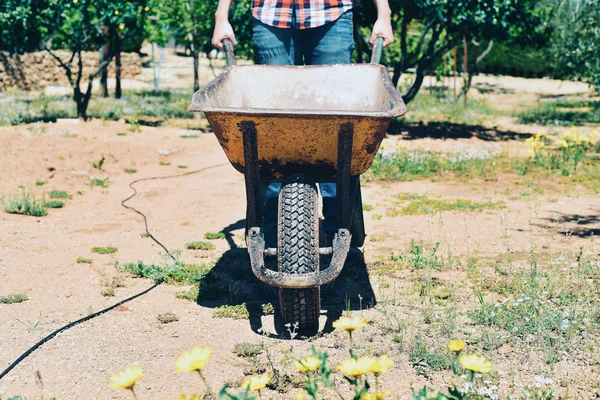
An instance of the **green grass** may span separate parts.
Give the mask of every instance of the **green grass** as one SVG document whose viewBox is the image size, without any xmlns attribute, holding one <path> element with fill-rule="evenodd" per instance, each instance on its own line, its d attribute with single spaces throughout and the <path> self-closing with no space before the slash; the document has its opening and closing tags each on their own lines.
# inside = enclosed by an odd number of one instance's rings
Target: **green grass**
<svg viewBox="0 0 600 400">
<path fill-rule="evenodd" d="M 187 284 L 194 285 L 199 283 L 212 269 L 214 265 L 202 264 L 187 264 L 177 263 L 172 266 L 166 266 L 155 264 L 146 264 L 139 261 L 136 263 L 118 264 L 118 269 L 125 271 L 139 277 L 152 279 L 156 281 L 163 281 L 170 284 Z"/>
<path fill-rule="evenodd" d="M 560 126 L 580 126 L 586 124 L 596 124 L 600 123 L 600 100 L 565 99 L 567 100 L 549 101 L 539 102 L 536 106 L 516 114 L 520 123 L 525 124 L 557 125 Z"/>
<path fill-rule="evenodd" d="M 42 186 L 48 183 L 47 181 L 36 180 L 35 185 L 38 186 Z"/>
<path fill-rule="evenodd" d="M 159 165 L 164 166 L 168 166 L 172 163 L 169 162 L 161 161 L 160 160 Z"/>
<path fill-rule="evenodd" d="M 406 181 L 428 178 L 435 176 L 446 175 L 483 177 L 494 176 L 497 172 L 497 163 L 498 157 L 485 147 L 478 148 L 466 148 L 462 150 L 448 153 L 434 152 L 417 149 L 412 150 L 400 149 L 395 151 L 378 153 L 370 169 L 365 175 L 366 181 L 373 180 Z"/>
<path fill-rule="evenodd" d="M 91 252 L 104 255 L 109 254 L 113 254 L 117 252 L 118 250 L 117 248 L 110 246 L 106 247 L 93 247 L 91 250 Z"/>
<path fill-rule="evenodd" d="M 248 309 L 245 303 L 237 305 L 224 305 L 216 308 L 213 312 L 213 318 L 221 318 L 244 319 L 249 319 L 249 314 Z"/>
<path fill-rule="evenodd" d="M 108 182 L 110 178 L 108 177 L 104 178 L 94 177 L 90 177 L 90 178 L 92 185 L 106 188 L 107 186 L 108 188 Z"/>
<path fill-rule="evenodd" d="M 79 264 L 91 264 L 93 263 L 93 259 L 89 259 L 81 256 L 79 256 L 76 261 Z"/>
<path fill-rule="evenodd" d="M 48 196 L 52 199 L 70 199 L 73 197 L 70 195 L 65 191 L 62 191 L 54 190 L 50 192 L 49 191 Z"/>
<path fill-rule="evenodd" d="M 189 168 L 185 165 L 178 165 L 177 167 L 181 169 L 186 169 Z"/>
<path fill-rule="evenodd" d="M 204 238 L 209 240 L 224 239 L 225 237 L 225 233 L 221 232 L 207 232 L 204 234 Z"/>
<path fill-rule="evenodd" d="M 0 299 L 0 304 L 11 304 L 20 303 L 25 301 L 28 300 L 28 296 L 23 294 L 10 294 L 12 295 L 5 296 L 1 296 Z"/>
<path fill-rule="evenodd" d="M 164 313 L 158 314 L 157 319 L 161 324 L 167 324 L 178 321 L 179 319 L 175 313 L 171 312 L 168 312 Z"/>
<path fill-rule="evenodd" d="M 190 250 L 211 250 L 215 249 L 215 245 L 211 243 L 202 241 L 195 241 L 186 244 L 186 248 Z"/>
<path fill-rule="evenodd" d="M 137 173 L 137 169 L 129 168 L 125 168 L 124 171 L 125 172 L 129 174 Z"/>
<path fill-rule="evenodd" d="M 467 212 L 482 211 L 488 209 L 492 210 L 505 208 L 505 205 L 503 201 L 494 202 L 490 200 L 482 202 L 478 202 L 467 199 L 431 199 L 425 196 L 421 196 L 420 198 L 412 199 L 404 205 L 401 197 L 401 202 L 397 202 L 398 206 L 393 208 L 389 209 L 387 214 L 391 216 L 406 215 L 418 215 L 433 214 L 446 211 Z"/>
<path fill-rule="evenodd" d="M 245 343 L 238 343 L 234 346 L 233 353 L 239 357 L 246 358 L 250 358 L 255 357 L 260 354 L 264 350 L 264 346 L 261 344 Z"/>
<path fill-rule="evenodd" d="M 451 365 L 451 358 L 447 353 L 435 352 L 428 350 L 426 345 L 422 339 L 416 338 L 409 355 L 409 360 L 415 369 L 419 372 L 426 375 L 433 371 L 437 371 L 450 369 Z"/>
<path fill-rule="evenodd" d="M 47 216 L 47 209 L 43 206 L 43 201 L 39 200 L 32 194 L 23 189 L 22 191 L 11 196 L 6 196 L 2 197 L 2 201 L 4 208 L 7 213 L 14 214 L 28 215 L 38 217 Z"/>
<path fill-rule="evenodd" d="M 53 200 L 52 201 L 44 202 L 42 207 L 54 209 L 59 208 L 63 208 L 65 204 L 63 201 Z"/>
<path fill-rule="evenodd" d="M 189 90 L 170 89 L 172 90 L 124 90 L 122 99 L 91 97 L 88 112 L 89 117 L 115 121 L 121 118 L 137 116 L 140 124 L 157 125 L 157 120 L 172 118 L 182 118 L 191 119 L 195 115 L 186 111 L 192 94 Z M 36 122 L 55 122 L 59 118 L 77 118 L 75 104 L 69 95 L 48 97 L 42 96 L 34 99 L 15 97 L 10 99 L 11 107 L 1 107 L 0 112 L 0 125 L 15 125 Z"/>
</svg>

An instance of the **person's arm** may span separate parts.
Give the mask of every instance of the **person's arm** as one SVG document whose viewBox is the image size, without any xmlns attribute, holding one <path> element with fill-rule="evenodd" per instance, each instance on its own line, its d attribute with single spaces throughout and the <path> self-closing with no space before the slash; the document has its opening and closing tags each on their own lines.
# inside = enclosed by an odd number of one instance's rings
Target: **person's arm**
<svg viewBox="0 0 600 400">
<path fill-rule="evenodd" d="M 212 45 L 223 51 L 222 41 L 226 38 L 230 39 L 235 47 L 237 45 L 237 41 L 232 27 L 229 22 L 228 17 L 231 4 L 233 0 L 219 0 L 218 6 L 215 15 L 215 26 L 213 34 Z"/>
<path fill-rule="evenodd" d="M 373 26 L 372 35 L 370 39 L 370 44 L 372 45 L 377 37 L 380 36 L 384 38 L 384 47 L 388 46 L 388 45 L 394 41 L 394 37 L 393 30 L 391 24 L 391 10 L 389 6 L 388 0 L 374 0 L 377 8 L 377 13 L 378 15 L 377 20 Z"/>
</svg>

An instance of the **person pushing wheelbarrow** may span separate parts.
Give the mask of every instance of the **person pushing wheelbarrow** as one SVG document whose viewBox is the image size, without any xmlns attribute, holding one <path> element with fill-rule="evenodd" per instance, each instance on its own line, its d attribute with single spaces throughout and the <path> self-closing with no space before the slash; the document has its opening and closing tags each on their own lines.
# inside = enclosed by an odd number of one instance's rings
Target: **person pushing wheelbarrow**
<svg viewBox="0 0 600 400">
<path fill-rule="evenodd" d="M 375 0 L 378 16 L 370 40 L 373 50 L 372 64 L 350 65 L 354 48 L 352 0 L 254 0 L 252 9 L 253 27 L 253 45 L 256 63 L 260 65 L 236 67 L 233 49 L 237 43 L 228 16 L 232 0 L 219 0 L 212 45 L 226 52 L 229 68 L 195 95 L 189 111 L 204 112 L 216 136 L 233 166 L 245 175 L 247 199 L 246 237 L 253 273 L 262 281 L 278 288 L 283 322 L 296 325 L 300 332 L 313 333 L 318 330 L 320 310 L 320 286 L 332 281 L 339 275 L 351 246 L 355 248 L 362 246 L 365 238 L 359 176 L 369 168 L 384 137 L 390 120 L 407 112 L 405 106 L 393 85 L 385 68 L 378 64 L 382 49 L 394 41 L 388 0 Z M 265 267 L 265 257 L 277 257 L 277 271 Z M 330 266 L 321 269 L 321 256 L 331 256 Z"/>
</svg>

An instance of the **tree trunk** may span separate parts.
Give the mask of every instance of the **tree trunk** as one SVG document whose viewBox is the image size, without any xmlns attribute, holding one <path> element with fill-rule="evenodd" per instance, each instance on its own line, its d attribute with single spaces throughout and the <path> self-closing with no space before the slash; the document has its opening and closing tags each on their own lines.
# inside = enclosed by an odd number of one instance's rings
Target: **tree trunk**
<svg viewBox="0 0 600 400">
<path fill-rule="evenodd" d="M 114 41 L 115 68 L 115 77 L 116 79 L 115 98 L 119 100 L 122 96 L 121 83 L 121 41 L 122 39 L 119 31 L 117 30 L 115 34 Z"/>
<path fill-rule="evenodd" d="M 194 77 L 194 92 L 198 91 L 200 89 L 199 80 L 199 51 L 194 48 L 192 52 L 193 56 Z"/>
<path fill-rule="evenodd" d="M 426 71 L 424 67 L 420 64 L 417 64 L 416 69 L 416 73 L 415 80 L 409 90 L 402 97 L 405 103 L 407 104 L 414 99 L 418 92 L 423 82 Z"/>
<path fill-rule="evenodd" d="M 104 38 L 104 42 L 99 51 L 99 67 L 106 60 L 110 57 L 110 41 L 109 28 L 106 26 L 103 27 Z M 106 98 L 109 96 L 108 85 L 108 68 L 107 66 L 101 69 L 99 78 L 100 84 L 99 93 L 100 97 Z"/>
</svg>

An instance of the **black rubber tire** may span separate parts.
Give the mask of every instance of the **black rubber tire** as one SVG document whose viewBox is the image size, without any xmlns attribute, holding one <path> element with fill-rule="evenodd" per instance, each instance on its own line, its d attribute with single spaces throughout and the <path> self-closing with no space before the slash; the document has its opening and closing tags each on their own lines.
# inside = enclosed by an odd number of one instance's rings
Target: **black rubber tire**
<svg viewBox="0 0 600 400">
<path fill-rule="evenodd" d="M 318 243 L 319 233 L 318 200 L 316 184 L 308 176 L 297 174 L 283 180 L 279 196 L 278 211 L 278 270 L 285 273 L 296 274 L 319 272 L 319 250 Z M 318 331 L 320 309 L 320 287 L 305 289 L 279 289 L 280 305 L 283 323 L 293 326 L 297 324 L 296 332 L 306 334 L 312 334 Z"/>
<path fill-rule="evenodd" d="M 361 193 L 360 182 L 358 182 L 357 192 L 354 200 L 354 204 L 352 212 L 352 219 L 350 232 L 351 234 L 351 247 L 363 247 L 366 237 L 366 236 L 362 203 L 362 197 Z"/>
</svg>

